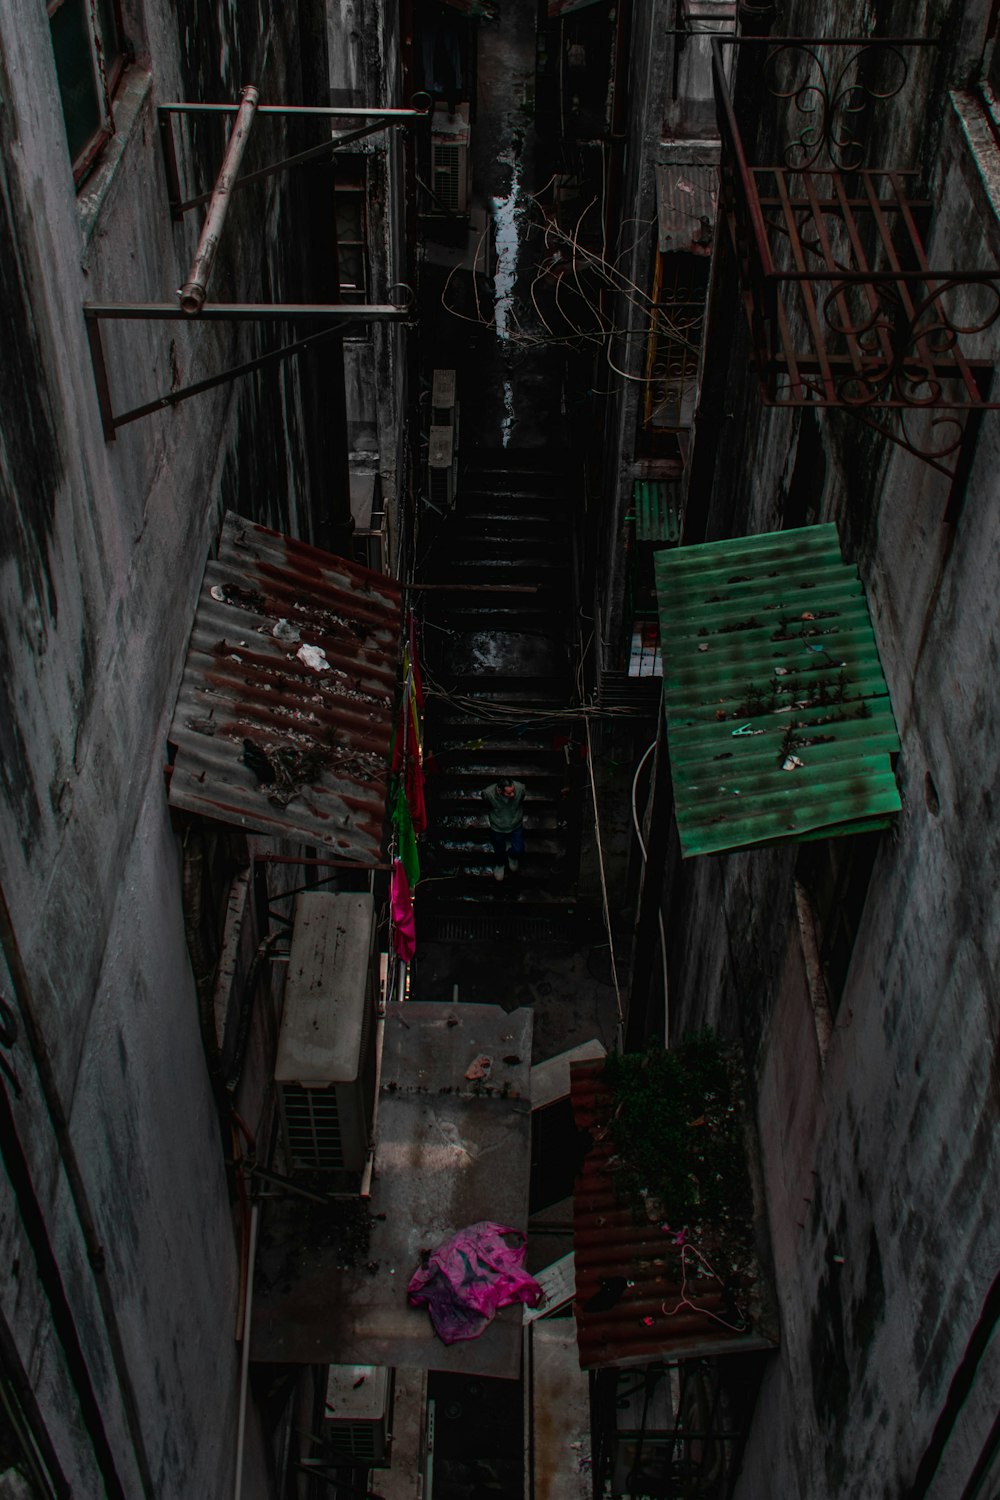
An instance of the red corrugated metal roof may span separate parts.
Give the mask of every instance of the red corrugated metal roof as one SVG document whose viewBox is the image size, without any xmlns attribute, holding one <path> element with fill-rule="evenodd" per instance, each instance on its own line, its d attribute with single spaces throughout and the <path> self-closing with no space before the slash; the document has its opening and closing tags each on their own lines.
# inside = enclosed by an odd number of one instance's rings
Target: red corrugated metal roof
<svg viewBox="0 0 1000 1500">
<path fill-rule="evenodd" d="M 731 1325 L 733 1317 L 716 1282 L 704 1279 L 684 1285 L 679 1275 L 680 1255 L 660 1221 L 650 1223 L 645 1213 L 618 1199 L 612 1162 L 614 1147 L 608 1127 L 613 1099 L 603 1080 L 604 1061 L 575 1062 L 571 1070 L 571 1102 L 577 1129 L 590 1132 L 595 1143 L 584 1159 L 574 1196 L 574 1247 L 576 1270 L 576 1320 L 581 1367 L 586 1368 L 647 1363 L 659 1359 L 723 1353 L 733 1349 L 772 1348 L 772 1340 Z M 605 1310 L 588 1310 L 587 1303 L 599 1293 L 603 1284 L 624 1277 L 629 1283 L 613 1306 Z"/>
<path fill-rule="evenodd" d="M 394 580 L 227 513 L 216 559 L 207 566 L 169 737 L 177 751 L 170 782 L 170 805 L 252 830 L 322 844 L 344 857 L 368 864 L 379 859 L 386 811 L 387 763 L 393 725 L 400 636 L 401 588 Z M 247 756 L 274 779 L 267 785 L 247 763 Z"/>
</svg>

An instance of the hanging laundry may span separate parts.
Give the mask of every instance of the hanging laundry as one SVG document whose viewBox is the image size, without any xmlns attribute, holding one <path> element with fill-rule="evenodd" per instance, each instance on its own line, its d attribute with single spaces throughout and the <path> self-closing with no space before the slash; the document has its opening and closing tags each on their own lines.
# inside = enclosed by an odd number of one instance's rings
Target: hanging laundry
<svg viewBox="0 0 1000 1500">
<path fill-rule="evenodd" d="M 393 864 L 390 888 L 390 902 L 393 927 L 393 949 L 397 957 L 407 963 L 412 961 L 416 948 L 416 932 L 412 898 L 403 861 L 396 859 Z"/>
<path fill-rule="evenodd" d="M 420 866 L 415 833 L 405 792 L 403 785 L 397 785 L 392 812 L 392 819 L 397 829 L 399 857 L 404 867 L 411 892 L 420 880 Z"/>
<path fill-rule="evenodd" d="M 407 798 L 414 829 L 417 834 L 424 833 L 428 827 L 424 789 L 424 775 L 421 763 L 422 733 L 419 710 L 424 695 L 418 669 L 409 647 L 404 653 L 405 678 L 399 718 L 394 735 L 390 768 L 395 773 L 403 772 Z"/>
</svg>

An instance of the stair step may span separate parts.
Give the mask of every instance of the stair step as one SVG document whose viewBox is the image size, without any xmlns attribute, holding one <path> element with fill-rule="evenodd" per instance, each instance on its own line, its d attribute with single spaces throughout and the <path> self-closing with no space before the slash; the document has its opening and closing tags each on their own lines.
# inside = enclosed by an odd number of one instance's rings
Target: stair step
<svg viewBox="0 0 1000 1500">
<path fill-rule="evenodd" d="M 487 831 L 480 802 L 479 807 L 469 811 L 458 810 L 458 804 L 449 804 L 457 810 L 446 812 L 438 812 L 433 821 L 433 832 L 447 831 L 450 838 L 472 829 L 485 835 Z M 536 811 L 527 818 L 527 830 L 529 836 L 535 832 L 556 837 L 568 831 L 566 817 L 559 817 L 555 812 L 543 813 Z"/>
<path fill-rule="evenodd" d="M 520 904 L 510 909 L 491 903 L 457 903 L 439 911 L 432 908 L 425 911 L 420 907 L 418 894 L 418 941 L 422 944 L 428 942 L 547 941 L 568 940 L 572 934 L 575 920 L 575 908 L 570 901 L 549 903 L 549 910 L 527 909 Z"/>
<path fill-rule="evenodd" d="M 457 528 L 439 543 L 435 550 L 434 557 L 464 558 L 473 557 L 483 561 L 482 549 L 487 548 L 490 561 L 508 558 L 519 559 L 554 555 L 559 558 L 566 557 L 567 543 L 564 526 L 541 527 L 535 534 L 515 535 L 505 528 L 490 526 L 490 533 L 467 534 L 464 529 Z"/>
</svg>

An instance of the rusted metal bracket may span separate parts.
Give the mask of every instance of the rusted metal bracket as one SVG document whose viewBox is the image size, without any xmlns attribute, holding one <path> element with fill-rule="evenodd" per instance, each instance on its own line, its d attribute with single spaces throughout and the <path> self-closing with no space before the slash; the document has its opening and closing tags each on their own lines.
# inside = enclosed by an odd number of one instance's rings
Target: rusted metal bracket
<svg viewBox="0 0 1000 1500">
<path fill-rule="evenodd" d="M 295 355 L 332 338 L 344 338 L 360 323 L 406 321 L 412 316 L 410 306 L 354 304 L 203 304 L 194 322 L 325 322 L 328 327 L 195 383 L 176 389 L 141 405 L 115 413 L 101 330 L 102 321 L 159 321 L 192 322 L 192 317 L 175 304 L 84 304 L 84 313 L 104 435 L 107 442 L 115 441 L 117 429 L 146 416 L 168 408 L 267 365 Z"/>
<path fill-rule="evenodd" d="M 432 100 L 429 95 L 417 94 L 410 109 L 373 109 L 308 106 L 271 106 L 256 104 L 254 117 L 357 119 L 367 122 L 349 131 L 336 135 L 314 147 L 237 178 L 232 187 L 236 190 L 297 165 L 321 158 L 387 128 L 412 125 L 429 119 Z M 238 114 L 241 104 L 203 104 L 187 102 L 169 102 L 157 106 L 159 131 L 168 185 L 168 195 L 172 219 L 177 222 L 191 209 L 211 200 L 211 191 L 184 200 L 177 157 L 173 126 L 173 116 L 192 114 Z M 426 105 L 416 103 L 426 98 Z"/>
<path fill-rule="evenodd" d="M 207 203 L 205 219 L 191 264 L 175 302 L 85 303 L 83 308 L 104 436 L 111 443 L 121 427 L 266 366 L 354 332 L 358 324 L 407 321 L 412 315 L 410 303 L 360 304 L 208 303 L 208 287 L 233 194 L 239 189 L 300 164 L 321 158 L 379 131 L 429 119 L 431 98 L 418 93 L 409 109 L 372 109 L 347 107 L 260 105 L 257 88 L 246 86 L 235 104 L 208 104 L 180 101 L 158 106 L 158 122 L 166 174 L 171 218 L 177 223 L 192 209 Z M 114 408 L 101 324 L 108 321 L 323 323 L 325 327 L 211 376 L 176 389 L 119 413 Z M 174 115 L 205 115 L 235 116 L 213 190 L 184 199 L 173 127 Z M 239 172 L 252 125 L 260 117 L 358 120 L 362 123 L 313 147 L 240 177 Z"/>
<path fill-rule="evenodd" d="M 951 248 L 937 244 L 932 261 L 928 231 L 931 202 L 919 189 L 919 172 L 901 165 L 869 166 L 868 155 L 880 138 L 876 114 L 886 101 L 903 95 L 911 82 L 910 52 L 938 45 L 933 39 L 836 37 L 823 39 L 775 37 L 714 40 L 713 71 L 721 143 L 721 202 L 737 262 L 763 405 L 845 411 L 944 475 L 952 484 L 946 520 L 959 510 L 983 414 L 1000 409 L 993 384 L 1000 316 L 1000 263 L 985 256 L 972 265 L 939 264 Z M 724 48 L 751 46 L 760 87 L 753 96 L 734 93 L 724 61 Z M 764 163 L 753 160 L 766 126 L 772 133 Z M 912 111 L 923 106 L 919 98 L 906 101 Z"/>
</svg>

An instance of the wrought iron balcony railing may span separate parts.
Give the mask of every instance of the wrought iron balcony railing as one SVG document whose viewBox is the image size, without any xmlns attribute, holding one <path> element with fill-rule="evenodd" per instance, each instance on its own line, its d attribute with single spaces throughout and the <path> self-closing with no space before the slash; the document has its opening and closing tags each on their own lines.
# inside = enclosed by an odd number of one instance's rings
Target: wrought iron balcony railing
<svg viewBox="0 0 1000 1500">
<path fill-rule="evenodd" d="M 736 253 L 755 360 L 766 405 L 845 408 L 955 480 L 961 469 L 963 445 L 984 411 L 1000 405 L 990 397 L 1000 306 L 1000 266 L 941 264 L 927 196 L 921 196 L 917 171 L 871 161 L 871 141 L 899 138 L 928 107 L 918 90 L 926 69 L 912 65 L 936 43 L 910 39 L 743 38 L 713 42 L 714 81 L 721 139 L 722 205 Z M 724 47 L 751 47 L 755 68 L 733 70 L 735 86 L 727 82 Z"/>
</svg>

